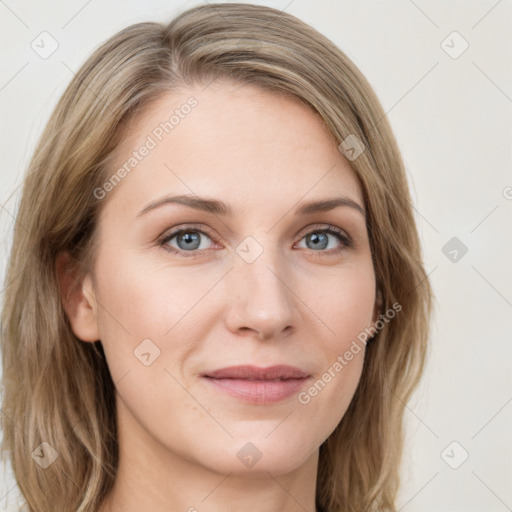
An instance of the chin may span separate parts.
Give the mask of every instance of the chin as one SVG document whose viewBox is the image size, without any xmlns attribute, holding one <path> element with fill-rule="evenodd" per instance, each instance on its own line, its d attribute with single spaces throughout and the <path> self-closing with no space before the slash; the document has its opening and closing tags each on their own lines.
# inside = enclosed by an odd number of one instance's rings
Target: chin
<svg viewBox="0 0 512 512">
<path fill-rule="evenodd" d="M 201 453 L 200 463 L 214 471 L 223 474 L 233 473 L 241 476 L 248 475 L 258 478 L 268 478 L 268 472 L 273 475 L 286 474 L 292 472 L 301 466 L 312 456 L 318 453 L 319 444 L 308 439 L 301 443 L 292 443 L 278 436 L 274 439 L 265 439 L 265 435 L 256 435 L 249 440 L 237 440 L 231 439 L 226 445 L 219 445 L 217 449 L 205 451 Z"/>
</svg>

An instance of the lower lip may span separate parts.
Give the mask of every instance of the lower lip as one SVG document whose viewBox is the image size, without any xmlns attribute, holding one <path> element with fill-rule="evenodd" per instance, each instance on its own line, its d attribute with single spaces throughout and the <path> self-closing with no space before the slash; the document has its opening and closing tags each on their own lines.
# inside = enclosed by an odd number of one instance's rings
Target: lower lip
<svg viewBox="0 0 512 512">
<path fill-rule="evenodd" d="M 279 381 L 259 381 L 239 379 L 218 379 L 203 377 L 209 382 L 218 389 L 234 397 L 253 404 L 266 404 L 275 403 L 285 399 L 293 395 L 299 391 L 309 379 L 308 378 L 296 379 L 291 379 Z"/>
</svg>

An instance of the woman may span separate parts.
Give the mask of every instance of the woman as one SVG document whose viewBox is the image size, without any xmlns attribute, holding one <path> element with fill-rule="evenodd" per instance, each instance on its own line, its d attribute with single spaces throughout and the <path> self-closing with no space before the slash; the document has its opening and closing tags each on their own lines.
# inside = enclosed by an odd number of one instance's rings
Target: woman
<svg viewBox="0 0 512 512">
<path fill-rule="evenodd" d="M 30 511 L 259 511 L 394 511 L 403 438 L 402 421 L 405 404 L 421 378 L 427 353 L 431 291 L 424 269 L 402 161 L 386 117 L 372 89 L 355 65 L 325 37 L 291 15 L 267 7 L 244 4 L 209 4 L 183 12 L 168 25 L 141 23 L 122 30 L 96 50 L 69 85 L 47 125 L 26 175 L 8 271 L 2 322 L 4 452 L 10 458 L 18 484 Z"/>
</svg>

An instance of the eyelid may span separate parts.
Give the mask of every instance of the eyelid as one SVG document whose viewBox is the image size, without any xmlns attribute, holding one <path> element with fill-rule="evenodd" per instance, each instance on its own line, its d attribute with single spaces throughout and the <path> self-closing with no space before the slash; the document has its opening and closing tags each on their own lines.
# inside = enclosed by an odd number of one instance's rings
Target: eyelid
<svg viewBox="0 0 512 512">
<path fill-rule="evenodd" d="M 346 237 L 350 241 L 352 241 L 352 238 L 346 230 L 338 227 L 332 224 L 326 223 L 315 223 L 307 226 L 298 232 L 296 236 L 302 235 L 301 238 L 312 232 L 319 231 L 329 231 L 331 230 L 340 235 Z"/>
</svg>

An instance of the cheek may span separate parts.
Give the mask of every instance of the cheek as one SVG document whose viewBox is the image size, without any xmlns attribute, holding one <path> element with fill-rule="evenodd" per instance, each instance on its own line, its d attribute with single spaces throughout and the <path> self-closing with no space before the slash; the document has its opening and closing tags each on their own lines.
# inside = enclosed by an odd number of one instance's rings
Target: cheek
<svg viewBox="0 0 512 512">
<path fill-rule="evenodd" d="M 375 284 L 373 268 L 368 266 L 357 269 L 347 269 L 343 272 L 339 272 L 335 279 L 325 280 L 322 293 L 310 293 L 310 297 L 316 301 L 315 312 L 323 325 L 321 331 L 327 334 L 319 337 L 322 356 L 322 364 L 314 381 L 298 397 L 298 401 L 313 417 L 317 417 L 326 438 L 341 420 L 352 399 L 360 379 L 364 362 L 365 346 L 365 336 L 368 337 L 367 330 L 372 324 L 375 296 Z"/>
<path fill-rule="evenodd" d="M 331 354 L 335 352 L 336 354 L 350 346 L 352 341 L 367 328 L 372 325 L 375 303 L 375 279 L 372 265 L 363 265 L 357 268 L 348 268 L 338 272 L 335 277 L 331 276 L 323 280 L 323 286 L 319 286 L 314 294 L 309 294 L 315 297 L 316 305 L 316 311 L 320 320 L 324 322 L 327 334 L 324 339 L 328 350 Z"/>
<path fill-rule="evenodd" d="M 101 339 L 114 382 L 128 371 L 140 366 L 140 360 L 136 360 L 138 347 L 145 349 L 141 353 L 151 352 L 152 359 L 160 355 L 158 351 L 162 349 L 160 340 L 164 332 L 170 327 L 166 313 L 168 306 L 156 283 L 151 280 L 155 277 L 147 274 L 147 270 L 141 263 L 124 258 L 115 259 L 114 251 L 107 252 L 106 249 L 98 260 L 96 271 L 97 286 L 96 295 L 98 306 L 98 322 Z"/>
<path fill-rule="evenodd" d="M 179 368 L 181 362 L 187 359 L 188 354 L 196 349 L 206 327 L 204 323 L 212 309 L 210 300 L 207 296 L 208 292 L 221 276 L 222 272 L 201 272 L 163 266 L 161 262 L 149 265 L 147 258 L 127 257 L 117 259 L 112 251 L 105 251 L 98 261 L 96 273 L 98 285 L 97 291 L 99 331 L 114 383 L 129 371 L 139 370 L 145 359 L 154 360 L 150 368 L 169 369 Z M 150 374 L 143 374 L 146 380 Z"/>
<path fill-rule="evenodd" d="M 100 292 L 97 300 L 101 304 L 99 313 L 107 330 L 114 322 L 114 328 L 118 329 L 122 328 L 134 338 L 156 337 L 161 338 L 169 331 L 180 318 L 184 317 L 201 298 L 209 287 L 211 279 L 204 275 L 202 280 L 192 278 L 185 270 L 162 268 L 162 265 L 149 265 L 145 258 L 126 258 L 115 261 L 105 257 L 97 270 Z"/>
</svg>

